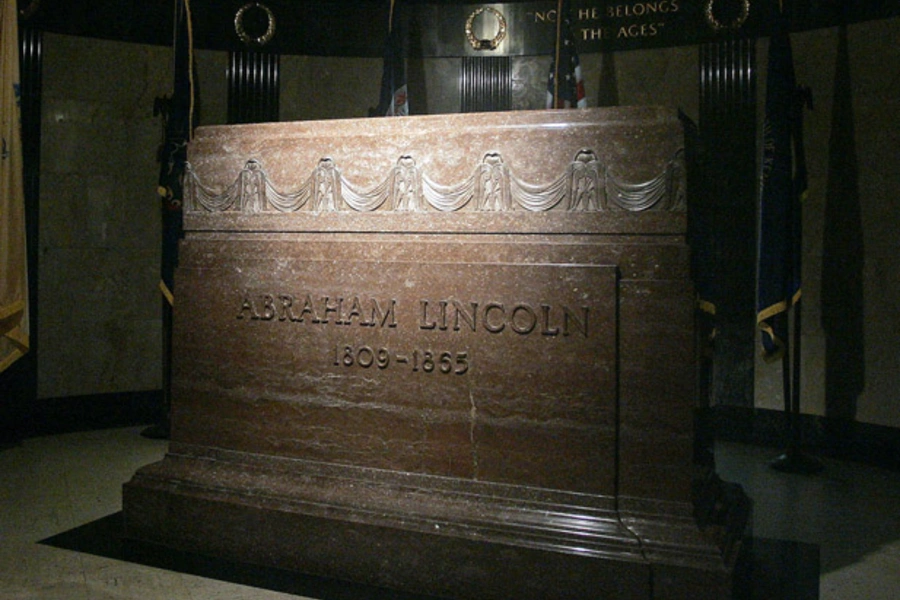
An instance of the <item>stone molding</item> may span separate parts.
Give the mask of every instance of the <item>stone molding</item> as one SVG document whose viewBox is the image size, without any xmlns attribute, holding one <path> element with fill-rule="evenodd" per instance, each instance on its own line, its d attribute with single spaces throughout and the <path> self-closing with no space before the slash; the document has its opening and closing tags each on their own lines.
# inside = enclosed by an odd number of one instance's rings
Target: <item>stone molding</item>
<svg viewBox="0 0 900 600">
<path fill-rule="evenodd" d="M 665 211 L 682 212 L 686 211 L 684 151 L 680 150 L 670 159 L 663 171 L 645 182 L 627 182 L 617 177 L 613 169 L 601 162 L 593 149 L 580 149 L 562 174 L 547 185 L 523 181 L 517 176 L 497 151 L 484 154 L 481 162 L 465 180 L 448 185 L 442 185 L 432 180 L 418 167 L 414 156 L 403 154 L 380 183 L 369 189 L 360 189 L 343 176 L 338 164 L 330 157 L 321 158 L 303 185 L 295 191 L 282 192 L 273 183 L 260 160 L 249 158 L 230 186 L 218 192 L 204 184 L 188 163 L 185 178 L 186 211 L 191 212 L 286 213 L 302 211 L 315 213 L 330 212 L 501 212 L 518 211 L 541 212 Z"/>
</svg>

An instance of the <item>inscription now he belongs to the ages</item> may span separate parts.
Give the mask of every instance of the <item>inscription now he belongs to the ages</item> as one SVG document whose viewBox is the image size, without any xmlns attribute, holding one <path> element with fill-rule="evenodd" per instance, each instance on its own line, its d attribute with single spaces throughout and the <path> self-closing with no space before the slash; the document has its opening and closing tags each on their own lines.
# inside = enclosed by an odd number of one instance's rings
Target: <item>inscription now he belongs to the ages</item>
<svg viewBox="0 0 900 600">
<path fill-rule="evenodd" d="M 512 305 L 500 302 L 419 299 L 415 311 L 415 327 L 421 331 L 485 332 L 494 336 L 508 331 L 520 336 L 535 334 L 552 337 L 573 335 L 587 338 L 589 333 L 589 307 L 583 305 L 576 310 L 564 305 L 558 306 L 545 303 L 532 304 L 520 301 Z M 277 321 L 309 324 L 315 326 L 330 325 L 394 329 L 398 327 L 398 299 L 385 300 L 356 296 L 343 297 L 282 294 L 245 294 L 241 298 L 237 319 L 251 321 Z M 458 351 L 417 348 L 407 351 L 395 351 L 383 346 L 355 345 L 340 343 L 334 346 L 330 358 L 332 366 L 340 367 L 384 370 L 391 366 L 403 365 L 414 372 L 463 375 L 469 371 L 470 353 L 468 348 Z"/>
</svg>

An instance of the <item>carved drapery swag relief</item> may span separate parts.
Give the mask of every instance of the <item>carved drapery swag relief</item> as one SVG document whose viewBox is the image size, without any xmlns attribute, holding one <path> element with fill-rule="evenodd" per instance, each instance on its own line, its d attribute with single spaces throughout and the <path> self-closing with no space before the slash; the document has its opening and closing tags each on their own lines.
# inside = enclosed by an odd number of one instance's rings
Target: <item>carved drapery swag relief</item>
<svg viewBox="0 0 900 600">
<path fill-rule="evenodd" d="M 359 189 L 344 177 L 332 157 L 322 157 L 303 185 L 294 192 L 281 192 L 273 183 L 259 160 L 249 159 L 231 185 L 222 191 L 215 191 L 204 184 L 188 163 L 185 176 L 187 211 L 259 213 L 308 211 L 315 213 L 339 211 L 371 212 L 380 211 L 417 212 L 440 211 L 502 212 L 523 210 L 533 212 L 559 211 L 586 212 L 621 210 L 636 212 L 650 210 L 685 211 L 685 176 L 683 151 L 678 151 L 660 173 L 646 181 L 630 182 L 618 177 L 613 169 L 601 163 L 592 149 L 581 149 L 562 174 L 548 184 L 526 182 L 516 176 L 499 153 L 487 153 L 471 175 L 463 181 L 447 185 L 433 181 L 417 165 L 413 156 L 400 156 L 385 178 L 371 189 Z"/>
</svg>

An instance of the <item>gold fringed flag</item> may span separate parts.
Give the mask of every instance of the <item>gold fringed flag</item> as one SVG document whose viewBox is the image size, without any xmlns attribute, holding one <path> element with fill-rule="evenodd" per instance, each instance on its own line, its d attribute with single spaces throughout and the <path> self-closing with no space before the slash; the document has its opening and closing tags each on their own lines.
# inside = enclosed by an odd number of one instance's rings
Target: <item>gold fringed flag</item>
<svg viewBox="0 0 900 600">
<path fill-rule="evenodd" d="M 29 350 L 27 275 L 24 208 L 23 165 L 21 137 L 19 60 L 18 37 L 17 4 L 14 0 L 0 0 L 2 7 L 0 14 L 0 84 L 2 91 L 0 102 L 0 135 L 2 139 L 2 151 L 0 161 L 0 373 Z"/>
<path fill-rule="evenodd" d="M 764 355 L 767 360 L 775 360 L 783 356 L 788 334 L 787 313 L 801 296 L 801 203 L 806 191 L 806 176 L 802 142 L 802 96 L 796 85 L 789 34 L 783 21 L 770 39 L 765 114 L 758 258 L 757 321 L 760 329 Z"/>
</svg>

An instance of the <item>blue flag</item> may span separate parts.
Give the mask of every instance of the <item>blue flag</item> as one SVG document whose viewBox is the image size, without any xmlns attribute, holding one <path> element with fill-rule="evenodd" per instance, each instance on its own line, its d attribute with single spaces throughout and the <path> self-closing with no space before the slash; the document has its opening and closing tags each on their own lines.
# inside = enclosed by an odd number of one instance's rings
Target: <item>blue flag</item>
<svg viewBox="0 0 900 600">
<path fill-rule="evenodd" d="M 758 258 L 757 322 L 760 329 L 764 356 L 769 360 L 782 358 L 788 336 L 788 311 L 801 298 L 802 223 L 802 200 L 807 190 L 807 177 L 802 141 L 802 125 L 803 95 L 796 85 L 789 34 L 784 23 L 780 23 L 777 30 L 770 39 L 765 114 Z"/>
<path fill-rule="evenodd" d="M 401 32 L 395 17 L 395 0 L 390 0 L 388 31 L 385 47 L 379 104 L 372 116 L 407 116 L 409 112 L 407 97 L 407 86 L 406 69 Z"/>
</svg>

